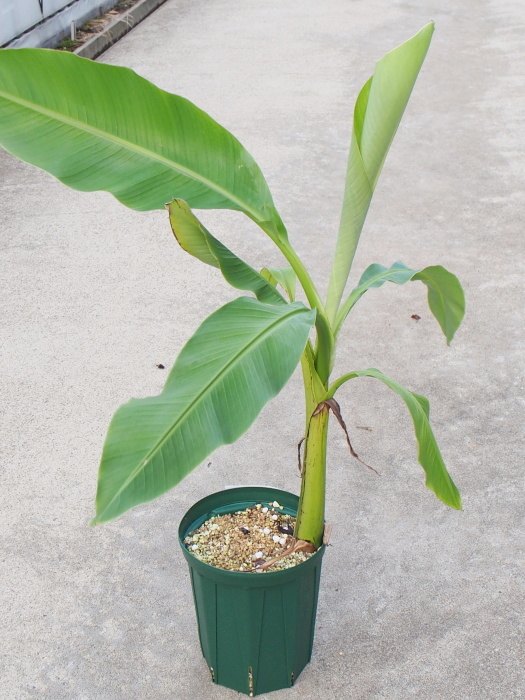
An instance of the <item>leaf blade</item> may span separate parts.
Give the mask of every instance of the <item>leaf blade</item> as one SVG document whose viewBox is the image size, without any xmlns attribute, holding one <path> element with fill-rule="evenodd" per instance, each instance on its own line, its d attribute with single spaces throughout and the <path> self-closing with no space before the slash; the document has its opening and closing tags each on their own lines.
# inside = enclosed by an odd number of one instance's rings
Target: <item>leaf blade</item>
<svg viewBox="0 0 525 700">
<path fill-rule="evenodd" d="M 445 268 L 441 266 L 429 266 L 420 270 L 414 270 L 397 261 L 389 269 L 377 263 L 368 266 L 359 281 L 358 285 L 351 293 L 340 309 L 336 318 L 336 333 L 339 331 L 346 317 L 358 300 L 371 288 L 378 288 L 386 282 L 390 282 L 401 285 L 409 281 L 421 281 L 427 288 L 427 294 L 429 307 L 440 326 L 447 340 L 447 344 L 450 344 L 463 319 L 465 311 L 465 296 L 459 279 Z"/>
<path fill-rule="evenodd" d="M 229 132 L 189 101 L 161 90 L 129 69 L 90 61 L 65 52 L 42 49 L 5 49 L 0 54 L 0 143 L 11 153 L 48 171 L 70 187 L 84 191 L 107 190 L 127 206 L 141 210 L 160 208 L 176 196 L 186 199 L 193 206 L 203 208 L 229 208 L 242 211 L 259 223 L 269 222 L 268 229 L 276 236 L 285 236 L 284 229 L 261 171 L 251 156 Z"/>
<path fill-rule="evenodd" d="M 401 119 L 430 44 L 434 26 L 432 22 L 424 26 L 416 35 L 385 55 L 377 64 L 373 75 L 363 86 L 355 103 L 351 142 L 340 223 L 327 298 L 327 310 L 330 320 L 334 321 L 343 294 L 364 223 L 381 169 Z"/>
<path fill-rule="evenodd" d="M 235 440 L 248 428 L 268 400 L 277 394 L 289 378 L 299 360 L 316 314 L 299 303 L 279 306 L 263 304 L 253 299 L 242 297 L 218 310 L 203 323 L 181 352 L 160 395 L 144 399 L 135 399 L 118 409 L 109 428 L 100 466 L 95 523 L 107 521 L 119 515 L 135 505 L 149 501 L 171 488 L 218 446 Z"/>
<path fill-rule="evenodd" d="M 295 299 L 297 278 L 293 268 L 289 267 L 282 268 L 266 267 L 261 270 L 260 274 L 274 287 L 280 285 L 286 292 L 290 301 L 294 301 Z"/>
<path fill-rule="evenodd" d="M 414 275 L 412 279 L 422 281 L 428 288 L 428 303 L 431 310 L 440 325 L 449 345 L 461 323 L 465 313 L 465 296 L 461 285 L 457 277 L 441 266 L 429 266 Z"/>
<path fill-rule="evenodd" d="M 450 475 L 447 470 L 429 421 L 429 403 L 426 397 L 412 392 L 375 368 L 363 370 L 357 370 L 346 374 L 336 380 L 329 391 L 329 397 L 333 396 L 339 387 L 347 381 L 359 377 L 371 377 L 379 380 L 400 396 L 406 404 L 412 419 L 418 445 L 418 460 L 426 475 L 425 485 L 445 504 L 459 511 L 462 507 L 460 494 Z"/>
<path fill-rule="evenodd" d="M 259 301 L 270 303 L 285 304 L 285 300 L 265 278 L 232 252 L 210 233 L 193 213 L 186 202 L 176 199 L 167 205 L 172 231 L 180 246 L 187 252 L 203 262 L 220 270 L 228 283 L 237 289 L 253 292 Z"/>
</svg>

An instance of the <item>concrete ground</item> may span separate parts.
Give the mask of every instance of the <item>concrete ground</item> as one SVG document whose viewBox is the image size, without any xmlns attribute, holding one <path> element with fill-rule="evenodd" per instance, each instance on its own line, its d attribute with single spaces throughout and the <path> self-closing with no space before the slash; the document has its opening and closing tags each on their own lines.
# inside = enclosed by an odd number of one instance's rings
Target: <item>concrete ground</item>
<svg viewBox="0 0 525 700">
<path fill-rule="evenodd" d="M 523 9 L 520 0 L 446 2 L 270 0 L 171 0 L 102 57 L 107 62 L 128 65 L 165 88 L 187 96 L 236 133 L 261 164 L 295 245 L 320 281 L 326 279 L 339 211 L 353 100 L 377 59 L 433 17 L 438 30 L 380 182 L 355 264 L 355 277 L 372 261 L 389 264 L 398 259 L 413 267 L 442 263 L 464 282 L 469 307 L 463 327 L 449 349 L 427 308 L 423 286 L 385 287 L 362 298 L 340 343 L 339 370 L 376 366 L 431 399 L 434 426 L 447 462 L 464 496 L 464 512 L 449 511 L 425 489 L 405 405 L 371 379 L 352 383 L 339 396 L 357 451 L 382 472 L 379 478 L 351 458 L 337 427 L 331 433 L 328 520 L 334 524 L 333 545 L 325 557 L 314 657 L 294 688 L 271 695 L 282 699 L 507 699 L 525 697 L 523 663 L 523 312 L 524 102 Z M 303 423 L 300 382 L 298 375 L 237 444 L 220 450 L 170 494 L 105 526 L 90 528 L 99 455 L 110 416 L 128 397 L 158 393 L 167 375 L 155 363 L 170 364 L 201 318 L 233 296 L 220 277 L 184 255 L 173 241 L 164 212 L 140 214 L 124 209 L 108 195 L 74 193 L 43 173 L 0 155 L 2 430 L 0 488 L 1 590 L 1 699 L 150 700 L 238 697 L 233 691 L 212 685 L 198 646 L 189 579 L 175 536 L 183 512 L 197 499 L 226 485 L 261 483 L 297 490 L 295 446 Z M 239 215 L 211 211 L 202 216 L 216 235 L 254 264 L 279 263 L 270 243 Z"/>
</svg>

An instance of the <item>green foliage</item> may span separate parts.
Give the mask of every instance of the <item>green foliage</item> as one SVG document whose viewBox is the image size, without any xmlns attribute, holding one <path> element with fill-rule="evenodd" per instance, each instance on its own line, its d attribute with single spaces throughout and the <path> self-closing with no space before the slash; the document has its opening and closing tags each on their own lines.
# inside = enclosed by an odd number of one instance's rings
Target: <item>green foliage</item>
<svg viewBox="0 0 525 700">
<path fill-rule="evenodd" d="M 253 294 L 256 298 L 241 297 L 218 310 L 205 321 L 182 350 L 160 396 L 131 401 L 116 412 L 108 431 L 100 468 L 95 522 L 106 521 L 169 490 L 218 446 L 236 440 L 254 420 L 266 402 L 282 389 L 300 360 L 305 384 L 306 417 L 303 478 L 296 536 L 319 544 L 323 529 L 328 413 L 325 402 L 349 379 L 367 375 L 383 382 L 404 399 L 413 420 L 427 486 L 445 503 L 459 509 L 461 497 L 447 471 L 430 426 L 428 402 L 374 369 L 347 373 L 330 384 L 337 333 L 361 295 L 388 281 L 397 284 L 420 280 L 427 287 L 429 307 L 450 343 L 464 316 L 464 294 L 457 278 L 440 265 L 413 270 L 398 262 L 388 269 L 375 263 L 367 268 L 351 294 L 341 303 L 359 238 L 379 175 L 430 44 L 434 26 L 431 22 L 409 40 L 383 57 L 360 92 L 356 102 L 342 211 L 326 305 L 322 300 L 310 274 L 290 242 L 261 170 L 240 142 L 204 112 L 185 99 L 161 90 L 129 69 L 91 62 L 63 52 L 29 49 L 0 51 L 0 144 L 15 155 L 50 172 L 70 187 L 86 191 L 107 190 L 127 206 L 140 210 L 168 207 L 173 233 L 182 248 L 203 263 L 220 271 L 230 286 Z M 194 215 L 192 208 L 229 208 L 246 214 L 269 236 L 286 259 L 287 267 L 255 270 L 212 235 Z M 294 301 L 298 284 L 309 306 Z M 315 339 L 308 339 L 315 323 Z"/>
<path fill-rule="evenodd" d="M 381 381 L 402 398 L 406 405 L 412 418 L 418 445 L 418 459 L 426 474 L 426 486 L 435 493 L 438 498 L 448 505 L 457 509 L 461 509 L 461 499 L 457 488 L 448 473 L 430 425 L 430 412 L 429 403 L 426 397 L 411 392 L 375 368 L 347 373 L 339 378 L 329 390 L 328 396 L 332 396 L 339 387 L 347 381 L 359 377 L 372 377 Z"/>
<path fill-rule="evenodd" d="M 350 294 L 346 301 L 339 310 L 335 323 L 336 333 L 355 304 L 368 289 L 380 287 L 387 281 L 400 285 L 412 280 L 423 282 L 427 286 L 429 307 L 439 324 L 449 344 L 460 325 L 464 315 L 465 305 L 464 293 L 457 277 L 441 266 L 432 266 L 416 271 L 407 267 L 402 263 L 398 262 L 387 268 L 378 264 L 372 264 L 365 270 L 357 286 Z"/>
<path fill-rule="evenodd" d="M 186 99 L 161 90 L 129 69 L 98 63 L 59 51 L 32 49 L 10 49 L 0 52 L 0 96 L 1 144 L 11 153 L 48 171 L 70 187 L 83 191 L 108 190 L 126 206 L 140 210 L 159 209 L 176 195 L 197 208 L 226 208 L 242 211 L 260 224 L 265 223 L 275 236 L 286 234 L 262 173 L 252 157 L 232 135 L 209 116 Z"/>
<path fill-rule="evenodd" d="M 280 285 L 282 289 L 286 292 L 290 301 L 293 301 L 295 298 L 297 278 L 292 268 L 291 267 L 281 268 L 270 268 L 266 267 L 261 270 L 261 275 L 274 286 L 276 287 Z"/>
<path fill-rule="evenodd" d="M 260 301 L 270 303 L 284 303 L 284 300 L 268 280 L 235 255 L 206 229 L 183 200 L 173 200 L 167 207 L 169 211 L 170 223 L 175 237 L 182 248 L 187 252 L 206 264 L 220 269 L 227 282 L 234 288 L 253 292 Z"/>
<path fill-rule="evenodd" d="M 203 323 L 182 350 L 160 396 L 133 400 L 119 409 L 112 420 L 103 450 L 97 499 L 97 514 L 95 522 L 102 522 L 118 516 L 132 506 L 155 498 L 175 485 L 218 446 L 235 441 L 251 424 L 267 401 L 278 393 L 290 377 L 300 358 L 315 318 L 315 312 L 300 303 L 277 305 L 264 304 L 254 299 L 241 297 L 217 310 Z"/>
<path fill-rule="evenodd" d="M 362 88 L 356 101 L 341 218 L 327 300 L 327 309 L 330 320 L 334 319 L 347 282 L 355 252 L 376 184 L 391 143 L 398 127 L 429 46 L 434 29 L 433 23 L 428 23 L 413 37 L 384 56 L 377 64 L 373 75 Z"/>
</svg>

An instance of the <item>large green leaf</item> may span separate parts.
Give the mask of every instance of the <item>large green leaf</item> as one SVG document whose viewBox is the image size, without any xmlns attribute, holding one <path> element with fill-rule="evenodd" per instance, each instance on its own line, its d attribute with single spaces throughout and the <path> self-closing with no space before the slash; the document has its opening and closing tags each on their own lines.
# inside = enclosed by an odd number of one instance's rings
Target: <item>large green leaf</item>
<svg viewBox="0 0 525 700">
<path fill-rule="evenodd" d="M 355 105 L 351 142 L 342 211 L 334 261 L 330 279 L 327 303 L 327 311 L 330 319 L 334 320 L 348 277 L 363 225 L 382 166 L 401 119 L 429 46 L 434 27 L 432 22 L 422 28 L 416 35 L 384 56 L 377 64 L 373 75 L 362 88 Z"/>
<path fill-rule="evenodd" d="M 426 486 L 435 493 L 437 497 L 447 505 L 457 509 L 461 509 L 461 498 L 459 492 L 447 470 L 432 430 L 429 419 L 429 404 L 426 397 L 411 392 L 378 370 L 372 369 L 354 371 L 344 375 L 333 383 L 327 396 L 332 397 L 339 387 L 347 381 L 359 377 L 372 377 L 380 380 L 403 399 L 411 415 L 418 444 L 418 459 L 426 474 Z"/>
<path fill-rule="evenodd" d="M 355 304 L 368 289 L 382 286 L 387 281 L 397 284 L 403 284 L 409 281 L 414 280 L 423 282 L 428 287 L 428 301 L 430 309 L 438 322 L 449 344 L 460 325 L 465 313 L 465 301 L 463 289 L 457 277 L 441 266 L 430 266 L 418 271 L 409 268 L 399 261 L 388 268 L 376 263 L 367 267 L 358 284 L 341 307 L 337 315 L 335 328 L 337 333 L 348 314 Z"/>
<path fill-rule="evenodd" d="M 114 518 L 133 506 L 153 499 L 174 486 L 218 446 L 235 441 L 251 424 L 267 401 L 278 393 L 290 377 L 302 354 L 315 318 L 315 312 L 298 303 L 279 305 L 264 304 L 252 298 L 239 298 L 216 311 L 200 327 L 182 350 L 169 376 L 164 389 L 159 396 L 131 401 L 116 412 L 108 431 L 100 467 L 95 524 Z"/>
<path fill-rule="evenodd" d="M 251 156 L 235 138 L 209 116 L 186 99 L 161 90 L 129 69 L 93 62 L 66 52 L 41 49 L 0 50 L 0 144 L 13 154 L 50 172 L 70 187 L 84 191 L 107 190 L 127 206 L 140 210 L 160 208 L 175 197 L 183 198 L 194 208 L 228 208 L 242 211 L 264 227 L 273 238 L 286 234 L 261 171 Z"/>
<path fill-rule="evenodd" d="M 220 269 L 225 279 L 235 288 L 253 292 L 260 301 L 268 303 L 285 303 L 284 299 L 266 279 L 233 253 L 210 233 L 193 213 L 185 201 L 177 199 L 167 205 L 171 225 L 173 233 L 180 246 L 189 253 L 206 264 Z"/>
</svg>

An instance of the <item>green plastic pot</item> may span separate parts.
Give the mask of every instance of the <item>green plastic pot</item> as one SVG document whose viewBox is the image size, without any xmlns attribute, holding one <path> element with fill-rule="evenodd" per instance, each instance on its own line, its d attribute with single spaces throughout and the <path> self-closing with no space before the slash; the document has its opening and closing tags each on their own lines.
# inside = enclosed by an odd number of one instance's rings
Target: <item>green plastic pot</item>
<svg viewBox="0 0 525 700">
<path fill-rule="evenodd" d="M 284 513 L 297 514 L 298 496 L 280 490 L 266 487 L 242 487 L 229 489 L 206 497 L 198 502 L 186 513 L 179 527 L 179 540 L 185 557 L 189 565 L 202 652 L 210 670 L 213 682 L 253 696 L 258 694 L 292 686 L 299 675 L 311 658 L 322 560 L 325 548 L 321 547 L 315 554 L 302 564 L 283 571 L 263 573 L 232 572 L 210 566 L 197 559 L 183 544 L 184 538 L 212 515 L 234 512 L 258 503 L 269 503 L 277 500 L 284 508 Z"/>
</svg>

